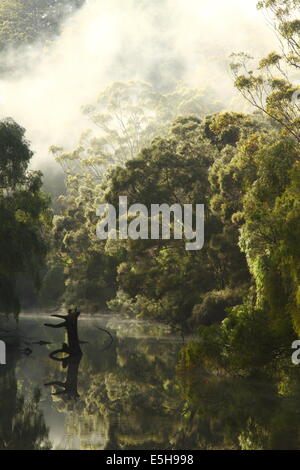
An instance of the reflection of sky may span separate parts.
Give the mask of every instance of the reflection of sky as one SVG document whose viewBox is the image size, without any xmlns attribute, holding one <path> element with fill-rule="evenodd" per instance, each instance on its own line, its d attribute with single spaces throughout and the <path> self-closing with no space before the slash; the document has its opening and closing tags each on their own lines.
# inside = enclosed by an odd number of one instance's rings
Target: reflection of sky
<svg viewBox="0 0 300 470">
<path fill-rule="evenodd" d="M 50 396 L 42 402 L 40 407 L 43 412 L 45 421 L 49 429 L 49 439 L 52 445 L 53 449 L 57 448 L 63 440 L 65 432 L 65 415 L 59 412 L 53 408 L 53 404 Z"/>
</svg>

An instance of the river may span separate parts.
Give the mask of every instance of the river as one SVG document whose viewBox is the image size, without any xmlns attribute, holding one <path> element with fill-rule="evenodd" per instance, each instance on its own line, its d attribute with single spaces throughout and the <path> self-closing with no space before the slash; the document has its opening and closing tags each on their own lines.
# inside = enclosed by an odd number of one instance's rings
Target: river
<svg viewBox="0 0 300 470">
<path fill-rule="evenodd" d="M 20 315 L 18 330 L 21 342 L 18 347 L 20 354 L 16 360 L 2 368 L 0 379 L 0 397 L 6 404 L 1 412 L 4 423 L 1 430 L 2 448 L 101 449 L 173 449 L 182 416 L 183 405 L 176 380 L 175 370 L 182 341 L 180 337 L 172 334 L 167 326 L 143 321 L 126 319 L 116 315 L 100 315 L 96 317 L 79 317 L 79 330 L 83 357 L 74 364 L 54 360 L 49 357 L 50 352 L 59 349 L 64 341 L 64 329 L 54 329 L 43 326 L 45 322 L 49 322 L 49 315 Z M 111 336 L 101 329 L 107 329 Z M 51 322 L 57 323 L 52 317 Z"/>
<path fill-rule="evenodd" d="M 43 449 L 132 450 L 257 449 L 300 449 L 299 405 L 300 401 L 300 369 L 288 361 L 283 364 L 281 374 L 273 376 L 263 371 L 244 376 L 239 373 L 224 373 L 207 364 L 198 364 L 196 369 L 187 370 L 178 366 L 179 351 L 182 347 L 182 337 L 173 334 L 167 326 L 152 322 L 124 318 L 116 314 L 79 318 L 79 333 L 83 355 L 70 361 L 61 353 L 50 357 L 53 351 L 60 350 L 65 339 L 65 328 L 55 329 L 43 326 L 48 322 L 57 323 L 61 321 L 45 315 L 20 315 L 18 329 L 12 333 L 16 325 L 11 319 L 1 327 L 8 346 L 13 336 L 18 336 L 20 343 L 9 350 L 6 366 L 0 365 L 0 449 Z"/>
</svg>

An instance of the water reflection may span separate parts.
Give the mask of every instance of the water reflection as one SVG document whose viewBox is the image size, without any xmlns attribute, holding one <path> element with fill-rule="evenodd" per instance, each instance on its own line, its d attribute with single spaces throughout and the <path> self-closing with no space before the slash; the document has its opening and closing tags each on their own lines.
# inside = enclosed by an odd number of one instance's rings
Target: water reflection
<svg viewBox="0 0 300 470">
<path fill-rule="evenodd" d="M 182 345 L 181 338 L 172 334 L 165 326 L 139 321 L 125 320 L 115 316 L 105 316 L 95 319 L 79 319 L 80 345 L 83 354 L 70 354 L 66 328 L 51 328 L 44 326 L 46 319 L 40 316 L 23 316 L 20 320 L 20 329 L 24 344 L 18 345 L 21 350 L 27 342 L 33 354 L 9 358 L 8 365 L 0 368 L 0 398 L 2 405 L 0 425 L 0 449 L 128 449 L 300 449 L 300 422 L 299 418 L 300 384 L 298 368 L 288 366 L 281 381 L 262 375 L 250 377 L 223 375 L 198 369 L 182 374 L 175 369 L 178 363 L 178 353 Z"/>
<path fill-rule="evenodd" d="M 62 381 L 56 380 L 46 383 L 45 386 L 50 386 L 61 389 L 52 393 L 52 395 L 64 395 L 67 400 L 75 400 L 79 398 L 78 387 L 78 377 L 79 365 L 82 358 L 82 353 L 78 333 L 78 320 L 80 313 L 77 308 L 74 310 L 69 310 L 67 315 L 52 315 L 52 317 L 63 319 L 63 322 L 56 324 L 51 324 L 45 323 L 45 327 L 56 328 L 65 328 L 67 340 L 63 343 L 61 348 L 52 351 L 49 355 L 50 359 L 61 363 L 63 368 L 67 369 L 66 380 Z"/>
<path fill-rule="evenodd" d="M 2 408 L 0 423 L 0 450 L 35 450 L 50 449 L 51 445 L 48 438 L 49 431 L 46 425 L 42 411 L 39 409 L 40 397 L 40 389 L 33 387 L 30 395 L 23 393 L 18 384 L 14 367 L 8 368 L 5 367 L 5 371 L 1 367 L 0 384 L 0 401 Z"/>
<path fill-rule="evenodd" d="M 49 439 L 53 449 L 158 449 L 173 448 L 178 422 L 181 418 L 182 401 L 175 379 L 175 370 L 182 339 L 171 334 L 167 327 L 149 323 L 104 316 L 98 319 L 89 320 L 84 318 L 79 320 L 80 344 L 83 354 L 70 354 L 69 337 L 65 328 L 50 328 L 44 325 L 46 319 L 40 316 L 35 317 L 23 316 L 20 320 L 21 333 L 33 352 L 30 356 L 19 358 L 14 370 L 16 385 L 32 404 L 31 397 L 36 387 L 41 388 L 40 397 L 35 409 L 44 425 L 43 432 L 49 430 Z"/>
<path fill-rule="evenodd" d="M 60 358 L 56 357 L 56 353 L 61 352 L 66 352 L 64 348 L 60 350 L 54 351 L 54 353 L 50 355 L 51 359 L 62 363 L 62 367 L 67 369 L 66 379 L 64 382 L 60 381 L 52 381 L 45 384 L 45 386 L 50 386 L 61 389 L 51 393 L 54 395 L 65 395 L 66 399 L 71 400 L 71 399 L 75 400 L 79 398 L 78 387 L 78 377 L 79 365 L 81 360 L 81 356 L 77 356 L 64 358 Z"/>
<path fill-rule="evenodd" d="M 258 374 L 252 377 L 230 376 L 224 377 L 216 375 L 207 377 L 199 371 L 197 375 L 184 378 L 186 399 L 192 407 L 196 421 L 193 440 L 198 443 L 199 448 L 208 449 L 276 450 L 300 449 L 300 423 L 299 419 L 300 385 L 298 371 L 294 370 L 289 371 L 282 382 L 263 374 Z M 190 424 L 186 429 L 188 437 L 191 437 L 192 428 Z"/>
</svg>

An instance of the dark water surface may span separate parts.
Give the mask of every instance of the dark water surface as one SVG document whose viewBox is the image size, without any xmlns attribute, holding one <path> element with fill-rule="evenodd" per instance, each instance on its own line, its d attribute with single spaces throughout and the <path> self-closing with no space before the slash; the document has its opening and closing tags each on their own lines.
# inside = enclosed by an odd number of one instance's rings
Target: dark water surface
<svg viewBox="0 0 300 470">
<path fill-rule="evenodd" d="M 21 342 L 10 348 L 6 366 L 0 366 L 0 449 L 103 449 L 107 450 L 158 449 L 173 450 L 216 449 L 300 449 L 300 368 L 287 361 L 281 368 L 281 374 L 271 376 L 263 373 L 247 376 L 193 369 L 187 372 L 177 368 L 179 351 L 182 346 L 182 338 L 173 334 L 165 325 L 135 320 L 127 320 L 116 315 L 103 315 L 96 318 L 79 318 L 79 329 L 83 356 L 68 360 L 58 361 L 50 358 L 51 352 L 60 349 L 65 339 L 65 328 L 54 329 L 43 326 L 45 322 L 49 322 L 49 315 L 21 315 L 17 332 Z M 12 341 L 11 332 L 17 325 L 10 320 L 2 329 L 0 336 L 6 335 L 8 345 Z M 51 318 L 50 323 L 59 323 L 60 319 Z M 108 329 L 109 335 L 100 328 Z M 59 359 L 66 357 L 58 354 Z"/>
<path fill-rule="evenodd" d="M 184 406 L 175 380 L 175 370 L 182 341 L 180 337 L 170 333 L 168 327 L 157 324 L 133 320 L 124 320 L 117 316 L 100 316 L 96 318 L 79 318 L 79 329 L 83 356 L 71 364 L 53 360 L 49 356 L 51 351 L 59 349 L 64 341 L 64 329 L 51 329 L 44 326 L 50 317 L 41 315 L 21 315 L 19 321 L 19 331 L 22 343 L 17 348 L 22 351 L 20 356 L 14 360 L 9 358 L 5 371 L 1 369 L 0 381 L 1 417 L 1 448 L 103 449 L 171 449 L 175 446 Z M 112 345 L 110 336 L 98 327 L 109 330 L 113 338 Z"/>
</svg>

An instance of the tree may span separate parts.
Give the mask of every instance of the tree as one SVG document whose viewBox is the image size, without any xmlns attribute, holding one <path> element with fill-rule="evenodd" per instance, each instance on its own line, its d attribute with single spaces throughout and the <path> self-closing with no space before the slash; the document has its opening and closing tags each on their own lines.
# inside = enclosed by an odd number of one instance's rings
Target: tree
<svg viewBox="0 0 300 470">
<path fill-rule="evenodd" d="M 12 312 L 18 313 L 20 306 L 16 287 L 18 276 L 23 273 L 32 278 L 38 287 L 41 271 L 46 254 L 49 234 L 49 229 L 51 225 L 51 212 L 49 208 L 49 198 L 41 189 L 42 184 L 41 173 L 37 172 L 29 172 L 27 169 L 32 153 L 24 136 L 25 130 L 11 120 L 5 120 L 0 123 L 0 158 L 1 162 L 0 181 L 0 217 L 1 221 L 0 232 L 0 245 L 2 254 L 0 264 L 0 311 L 8 313 Z"/>
<path fill-rule="evenodd" d="M 74 303 L 93 311 L 106 306 L 106 302 L 114 297 L 117 289 L 117 267 L 125 259 L 126 253 L 124 247 L 118 247 L 114 250 L 106 249 L 96 236 L 95 228 L 97 224 L 96 209 L 104 199 L 104 191 L 103 186 L 110 171 L 115 167 L 124 168 L 127 161 L 134 160 L 140 151 L 145 147 L 158 135 L 166 135 L 173 119 L 178 113 L 191 111 L 200 115 L 218 108 L 218 103 L 208 104 L 206 94 L 200 90 L 179 87 L 172 91 L 163 94 L 155 90 L 150 84 L 137 81 L 113 83 L 100 94 L 96 103 L 85 107 L 84 112 L 90 118 L 92 129 L 83 133 L 78 146 L 72 152 L 65 152 L 60 148 L 53 146 L 51 150 L 62 167 L 66 175 L 67 194 L 59 199 L 61 210 L 60 215 L 55 219 L 53 264 L 57 268 L 60 264 L 64 270 L 66 290 L 63 298 L 66 303 Z M 180 125 L 176 132 L 180 132 Z M 159 171 L 157 166 L 155 173 Z"/>
<path fill-rule="evenodd" d="M 297 79 L 296 73 L 300 67 L 300 20 L 298 16 L 298 0 L 263 0 L 258 3 L 258 8 L 263 9 L 269 14 L 269 19 L 279 39 L 280 48 L 279 52 L 274 51 L 260 61 L 255 73 L 250 63 L 253 58 L 245 53 L 233 54 L 231 68 L 235 78 L 235 85 L 245 99 L 258 109 L 264 112 L 278 123 L 284 134 L 292 136 L 300 143 L 300 119 L 299 114 L 300 110 L 299 101 L 299 87 L 292 81 Z"/>
<path fill-rule="evenodd" d="M 0 6 L 0 50 L 10 46 L 18 46 L 31 43 L 37 40 L 45 40 L 47 37 L 52 36 L 59 31 L 59 26 L 63 19 L 77 8 L 81 6 L 86 0 L 2 0 Z"/>
<path fill-rule="evenodd" d="M 242 304 L 227 310 L 228 317 L 218 326 L 200 329 L 201 344 L 207 344 L 195 354 L 204 361 L 213 360 L 214 366 L 248 375 L 263 367 L 272 375 L 285 373 L 281 361 L 287 360 L 291 343 L 295 334 L 299 334 L 299 253 L 297 240 L 300 234 L 298 200 L 299 196 L 299 105 L 292 98 L 297 88 L 292 86 L 285 70 L 298 69 L 299 47 L 299 22 L 296 17 L 298 3 L 291 0 L 260 2 L 259 8 L 269 8 L 273 17 L 275 30 L 281 37 L 281 54 L 272 53 L 259 64 L 259 76 L 246 66 L 250 58 L 244 54 L 234 55 L 236 60 L 232 65 L 237 87 L 252 104 L 274 122 L 272 127 L 269 119 L 258 126 L 243 116 L 226 113 L 207 122 L 205 128 L 208 138 L 215 141 L 221 150 L 221 158 L 214 163 L 209 176 L 212 187 L 211 210 L 222 219 L 226 231 L 237 234 L 236 243 L 245 255 L 252 280 L 249 291 Z M 211 339 L 212 345 L 205 341 L 206 337 Z M 281 78 L 276 77 L 275 73 L 282 74 Z M 204 315 L 200 307 L 197 313 Z M 232 232 L 234 225 L 239 230 Z"/>
<path fill-rule="evenodd" d="M 107 171 L 114 165 L 123 165 L 129 160 L 135 158 L 142 149 L 146 146 L 158 135 L 165 135 L 171 123 L 180 114 L 194 114 L 202 117 L 205 113 L 220 110 L 221 104 L 215 101 L 209 102 L 205 90 L 192 89 L 181 86 L 164 93 L 159 92 L 149 83 L 138 81 L 130 81 L 128 82 L 114 82 L 100 93 L 95 104 L 83 106 L 83 112 L 90 119 L 91 128 L 82 133 L 78 146 L 70 152 L 66 152 L 60 147 L 52 146 L 51 150 L 64 171 L 68 174 L 90 175 L 98 181 L 104 178 Z"/>
<path fill-rule="evenodd" d="M 157 138 L 134 159 L 127 162 L 125 168 L 119 167 L 112 170 L 105 188 L 105 201 L 117 207 L 119 195 L 128 196 L 128 206 L 137 202 L 144 204 L 147 208 L 150 215 L 150 204 L 191 204 L 195 205 L 201 203 L 205 204 L 205 246 L 200 252 L 186 252 L 184 240 L 136 240 L 120 241 L 119 246 L 127 252 L 123 262 L 118 268 L 118 283 L 120 288 L 136 301 L 136 308 L 141 314 L 166 321 L 186 330 L 190 319 L 193 326 L 198 319 L 196 312 L 192 315 L 193 308 L 202 302 L 209 291 L 216 289 L 232 288 L 247 282 L 247 269 L 244 257 L 236 246 L 237 238 L 228 236 L 226 242 L 221 220 L 210 211 L 211 188 L 209 178 L 211 167 L 220 157 L 219 149 L 207 140 L 203 134 L 203 128 L 201 120 L 195 117 L 183 117 L 174 121 L 169 134 L 165 137 Z M 230 305 L 234 304 L 237 294 L 227 296 Z M 219 237 L 219 246 L 215 247 L 217 237 Z M 108 251 L 110 246 L 109 241 L 107 245 Z"/>
</svg>

